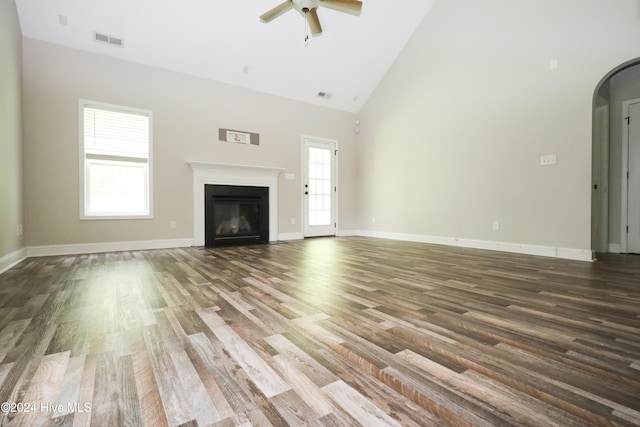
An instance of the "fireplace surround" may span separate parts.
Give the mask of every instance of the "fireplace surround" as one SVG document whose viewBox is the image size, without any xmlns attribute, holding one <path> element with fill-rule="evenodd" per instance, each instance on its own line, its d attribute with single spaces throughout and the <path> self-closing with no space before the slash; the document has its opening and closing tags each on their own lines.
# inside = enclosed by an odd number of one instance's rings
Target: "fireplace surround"
<svg viewBox="0 0 640 427">
<path fill-rule="evenodd" d="M 278 241 L 278 175 L 285 169 L 270 167 L 238 165 L 191 161 L 187 163 L 193 169 L 193 182 L 194 246 L 205 246 L 205 185 L 222 185 L 256 187 L 268 187 L 269 234 L 268 241 Z"/>
</svg>

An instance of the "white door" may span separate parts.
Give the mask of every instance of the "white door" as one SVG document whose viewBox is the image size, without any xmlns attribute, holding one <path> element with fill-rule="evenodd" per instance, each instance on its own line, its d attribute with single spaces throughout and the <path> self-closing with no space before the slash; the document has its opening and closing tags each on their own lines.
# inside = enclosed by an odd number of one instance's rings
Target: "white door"
<svg viewBox="0 0 640 427">
<path fill-rule="evenodd" d="M 627 252 L 640 254 L 640 103 L 634 103 L 629 105 L 628 116 L 628 174 L 627 201 L 627 223 L 628 227 L 627 240 Z"/>
<path fill-rule="evenodd" d="M 303 172 L 304 224 L 303 231 L 304 237 L 331 236 L 336 234 L 336 195 L 337 191 L 336 174 L 336 165 L 337 157 L 336 142 L 307 138 L 303 138 Z"/>
</svg>

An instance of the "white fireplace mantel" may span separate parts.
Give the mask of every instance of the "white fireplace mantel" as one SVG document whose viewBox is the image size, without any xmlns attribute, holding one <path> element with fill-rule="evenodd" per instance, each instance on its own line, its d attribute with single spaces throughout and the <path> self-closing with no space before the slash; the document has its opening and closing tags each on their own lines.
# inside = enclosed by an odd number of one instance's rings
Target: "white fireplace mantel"
<svg viewBox="0 0 640 427">
<path fill-rule="evenodd" d="M 278 241 L 278 176 L 285 169 L 269 167 L 224 164 L 191 161 L 187 164 L 193 169 L 193 192 L 194 214 L 194 246 L 203 246 L 205 241 L 205 210 L 204 193 L 205 185 L 230 185 L 269 187 L 269 241 Z"/>
</svg>

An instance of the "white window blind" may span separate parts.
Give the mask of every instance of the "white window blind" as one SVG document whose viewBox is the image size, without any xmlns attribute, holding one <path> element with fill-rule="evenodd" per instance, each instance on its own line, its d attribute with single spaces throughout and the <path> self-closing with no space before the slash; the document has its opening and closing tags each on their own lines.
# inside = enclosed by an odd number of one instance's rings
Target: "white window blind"
<svg viewBox="0 0 640 427">
<path fill-rule="evenodd" d="M 151 141 L 151 112 L 109 105 L 81 101 L 82 174 L 83 178 L 81 196 L 83 201 L 81 216 L 85 219 L 100 218 L 151 217 L 150 165 Z"/>
<path fill-rule="evenodd" d="M 93 107 L 85 106 L 84 111 L 84 139 L 85 153 L 89 159 L 101 156 L 116 156 L 140 159 L 146 161 L 149 153 L 149 115 L 129 112 L 107 110 Z"/>
</svg>

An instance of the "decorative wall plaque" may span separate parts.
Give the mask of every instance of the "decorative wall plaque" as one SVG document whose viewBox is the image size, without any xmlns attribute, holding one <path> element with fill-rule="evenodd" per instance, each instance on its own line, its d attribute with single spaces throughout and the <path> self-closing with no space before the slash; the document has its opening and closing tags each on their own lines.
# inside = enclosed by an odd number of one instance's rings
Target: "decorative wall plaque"
<svg viewBox="0 0 640 427">
<path fill-rule="evenodd" d="M 219 140 L 221 141 L 241 144 L 252 145 L 259 145 L 259 134 L 250 132 L 228 129 L 219 128 Z"/>
</svg>

